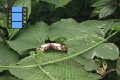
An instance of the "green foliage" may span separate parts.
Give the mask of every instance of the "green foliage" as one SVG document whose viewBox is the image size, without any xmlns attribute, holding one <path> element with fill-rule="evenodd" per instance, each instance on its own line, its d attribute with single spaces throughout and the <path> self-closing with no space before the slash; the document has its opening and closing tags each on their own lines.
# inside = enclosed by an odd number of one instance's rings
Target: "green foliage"
<svg viewBox="0 0 120 80">
<path fill-rule="evenodd" d="M 116 22 L 110 26 L 112 26 L 112 29 L 119 31 L 120 31 L 120 22 L 118 22 L 120 21 Z"/>
<path fill-rule="evenodd" d="M 91 16 L 94 16 L 98 14 L 99 12 L 99 17 L 100 19 L 108 16 L 114 13 L 116 10 L 118 6 L 117 0 L 96 0 L 93 4 L 92 6 L 95 7 L 95 8 Z"/>
<path fill-rule="evenodd" d="M 35 55 L 34 51 L 29 52 L 32 53 L 33 58 L 36 63 L 41 64 L 42 64 L 43 59 L 44 61 L 45 55 L 42 51 L 39 50 L 35 52 L 38 53 L 36 54 Z"/>
<path fill-rule="evenodd" d="M 43 1 L 54 4 L 58 7 L 62 7 L 71 1 L 72 0 L 41 0 Z"/>
<path fill-rule="evenodd" d="M 118 58 L 117 63 L 117 74 L 120 75 L 120 58 Z"/>
<path fill-rule="evenodd" d="M 9 29 L 7 26 L 7 22 L 6 18 L 2 20 L 1 19 L 0 24 L 1 26 L 6 28 L 9 34 L 8 35 L 10 36 L 8 36 L 10 40 L 19 30 L 20 29 Z"/>
<path fill-rule="evenodd" d="M 42 67 L 38 66 L 25 68 L 15 69 L 10 69 L 10 72 L 14 75 L 22 79 L 27 80 L 40 80 L 38 79 L 44 80 L 42 79 L 47 80 L 65 80 L 63 79 L 70 80 L 80 80 L 78 79 L 85 80 L 95 80 L 100 76 L 96 74 L 91 74 L 91 73 L 84 71 L 86 70 L 80 69 L 79 64 L 76 63 L 72 60 L 66 60 L 68 61 L 63 61 L 59 63 L 57 63 L 46 65 L 40 66 Z M 13 65 L 16 67 L 23 66 L 32 65 L 36 65 L 36 64 L 33 59 L 32 56 L 28 56 L 17 63 L 19 65 Z M 47 60 L 52 60 L 50 59 L 54 60 L 56 58 L 60 58 L 60 56 L 64 56 L 64 53 L 57 52 L 53 53 L 55 52 L 50 52 L 45 54 L 46 56 L 46 58 L 43 59 L 46 59 L 47 58 Z M 49 74 L 50 76 L 47 75 Z"/>
<path fill-rule="evenodd" d="M 34 25 L 29 26 L 29 27 L 26 31 L 26 29 L 19 31 L 18 36 L 19 37 L 14 40 L 8 41 L 8 43 L 12 49 L 13 49 L 19 53 L 20 55 L 25 54 L 25 52 L 29 49 L 34 49 L 38 47 L 43 44 L 47 37 L 48 27 L 49 29 L 48 25 L 42 22 L 39 22 Z M 20 46 L 17 46 L 18 45 Z"/>
<path fill-rule="evenodd" d="M 96 0 L 93 4 L 92 6 L 95 7 L 102 6 L 107 4 L 110 3 L 111 0 Z"/>
<path fill-rule="evenodd" d="M 1 80 L 21 80 L 14 77 L 7 75 L 3 75 L 5 76 L 1 76 L 0 79 Z"/>
<path fill-rule="evenodd" d="M 11 5 L 8 5 L 8 1 L 1 0 L 0 5 L 0 80 L 57 80 L 96 80 L 100 79 L 105 80 L 114 80 L 112 79 L 119 80 L 120 78 L 120 56 L 119 58 L 120 52 L 120 33 L 119 35 L 120 27 L 120 15 L 117 13 L 120 13 L 119 4 L 120 4 L 119 0 L 88 0 L 90 1 L 82 0 L 11 0 Z M 6 10 L 12 6 L 20 6 L 28 8 L 28 29 L 13 29 L 7 28 L 7 16 Z M 37 52 L 36 49 L 37 48 L 44 44 L 50 42 L 54 42 L 62 44 L 67 47 L 67 51 L 50 50 L 44 51 L 39 50 Z"/>
<path fill-rule="evenodd" d="M 0 57 L 1 61 L 0 59 L 0 65 L 8 66 L 8 65 L 12 63 L 16 63 L 19 59 L 19 55 L 14 51 L 9 48 L 7 44 L 3 43 L 3 41 L 1 41 L 0 44 Z M 0 72 L 5 69 L 3 67 L 2 69 L 1 67 Z"/>
<path fill-rule="evenodd" d="M 0 20 L 4 19 L 4 18 L 6 15 L 5 14 L 0 12 Z"/>
<path fill-rule="evenodd" d="M 103 7 L 101 11 L 100 10 L 99 18 L 101 18 L 111 15 L 114 11 L 115 13 L 116 8 L 117 10 L 117 5 L 114 5 L 110 4 L 105 6 L 104 5 L 104 9 Z"/>
<path fill-rule="evenodd" d="M 7 12 L 4 12 L 7 14 L 0 14 L 3 19 L 4 20 L 0 20 L 0 25 L 3 27 L 7 28 L 7 30 L 9 33 L 9 39 L 10 39 L 20 30 L 18 29 L 9 29 L 7 26 L 7 21 L 5 16 L 8 14 L 7 11 L 7 9 L 3 9 Z M 31 12 L 31 0 L 23 0 L 25 1 L 21 0 L 16 0 L 13 6 L 17 6 L 26 7 L 28 8 L 28 18 Z M 3 4 L 4 6 L 9 3 L 5 2 L 7 3 Z M 8 4 L 7 7 L 9 7 Z M 12 3 L 12 2 L 11 1 L 11 3 Z M 3 8 L 4 8 L 4 7 L 3 6 Z"/>
</svg>

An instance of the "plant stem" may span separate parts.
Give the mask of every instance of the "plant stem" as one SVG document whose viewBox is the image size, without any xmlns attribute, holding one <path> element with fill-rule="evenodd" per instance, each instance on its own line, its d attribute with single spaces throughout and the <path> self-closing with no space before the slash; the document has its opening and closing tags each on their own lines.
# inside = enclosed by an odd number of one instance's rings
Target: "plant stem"
<svg viewBox="0 0 120 80">
<path fill-rule="evenodd" d="M 16 66 L 17 65 L 13 66 L 4 66 L 0 65 L 0 68 L 7 68 L 11 69 L 14 68 L 12 69 L 19 68 L 29 68 L 38 66 L 38 64 L 34 65 L 30 65 L 26 66 L 18 66 L 20 65 Z"/>
<path fill-rule="evenodd" d="M 114 33 L 107 37 L 105 42 L 106 42 L 112 37 L 119 32 L 118 31 L 114 32 Z"/>
<path fill-rule="evenodd" d="M 114 33 L 110 35 L 110 36 L 96 44 L 91 47 L 84 50 L 80 52 L 66 57 L 59 59 L 51 61 L 46 62 L 41 64 L 41 65 L 45 65 L 54 63 L 68 59 L 76 56 L 80 55 L 80 54 L 92 49 L 97 46 L 106 41 L 112 37 L 119 32 L 114 32 Z M 35 65 L 21 66 L 1 66 L 0 64 L 0 68 L 27 68 L 39 66 L 39 64 L 35 64 Z"/>
<path fill-rule="evenodd" d="M 45 65 L 58 62 L 64 60 L 74 57 L 80 55 L 80 54 L 85 52 L 99 45 L 105 41 L 105 39 L 95 45 L 89 48 L 85 49 L 85 50 L 75 54 L 71 55 L 70 56 L 59 59 L 51 61 L 46 62 L 41 64 L 41 65 Z M 21 66 L 1 66 L 0 64 L 0 68 L 27 68 L 39 66 L 39 64 L 35 64 L 35 65 Z"/>
<path fill-rule="evenodd" d="M 47 75 L 53 80 L 56 80 L 47 72 L 39 65 L 39 68 Z"/>
</svg>

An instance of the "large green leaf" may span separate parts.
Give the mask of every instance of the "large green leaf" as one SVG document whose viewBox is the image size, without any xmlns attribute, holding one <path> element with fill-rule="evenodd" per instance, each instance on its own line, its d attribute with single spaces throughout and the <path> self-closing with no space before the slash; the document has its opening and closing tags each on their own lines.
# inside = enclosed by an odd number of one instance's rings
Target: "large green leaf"
<svg viewBox="0 0 120 80">
<path fill-rule="evenodd" d="M 83 65 L 85 65 L 85 69 L 88 71 L 94 70 L 100 66 L 100 62 L 98 60 L 94 60 L 93 61 L 94 57 L 99 57 L 103 59 L 107 59 L 114 60 L 118 58 L 119 56 L 119 51 L 117 47 L 117 46 L 112 43 L 105 43 L 101 44 L 93 49 L 82 54 L 80 55 L 82 56 L 78 56 L 73 59 L 75 60 Z"/>
<path fill-rule="evenodd" d="M 95 7 L 97 7 L 105 5 L 109 3 L 110 3 L 111 0 L 96 0 L 95 4 L 94 2 L 92 6 Z"/>
<path fill-rule="evenodd" d="M 41 1 L 45 1 L 49 3 L 52 3 L 59 7 L 62 7 L 71 1 L 72 0 L 43 0 Z"/>
<path fill-rule="evenodd" d="M 99 57 L 103 59 L 107 59 L 114 60 L 118 58 L 119 56 L 119 52 L 118 48 L 115 44 L 111 43 L 105 43 L 101 44 L 92 50 L 87 52 L 88 53 L 80 54 L 83 56 L 88 59 L 92 58 L 92 60 L 95 56 L 98 57 Z"/>
<path fill-rule="evenodd" d="M 30 80 L 95 80 L 99 78 L 100 77 L 99 75 L 87 72 L 82 68 L 81 67 L 79 64 L 74 61 L 70 59 L 64 61 L 51 64 L 47 65 L 47 63 L 46 65 L 43 63 L 46 63 L 46 59 L 47 60 L 49 61 L 61 58 L 61 57 L 66 55 L 66 53 L 58 52 L 48 52 L 44 54 L 46 55 L 45 62 L 42 63 L 44 64 L 44 65 L 37 67 L 39 66 L 33 66 L 36 65 L 36 64 L 32 56 L 27 57 L 23 59 L 19 62 L 17 64 L 19 65 L 10 65 L 14 67 L 20 67 L 18 68 L 20 69 L 10 69 L 10 72 L 17 77 L 21 78 L 19 79 Z M 21 66 L 29 66 L 25 68 L 20 68 Z M 31 68 L 30 65 L 33 65 Z"/>
<path fill-rule="evenodd" d="M 52 41 L 56 41 L 57 42 L 59 38 L 59 41 L 64 39 L 64 42 L 63 43 L 68 47 L 68 51 L 67 54 L 71 56 L 72 55 L 79 55 L 80 56 L 78 56 L 74 58 L 73 59 L 77 61 L 83 65 L 85 65 L 86 70 L 93 70 L 97 68 L 100 64 L 98 60 L 97 62 L 93 60 L 93 56 L 94 57 L 92 52 L 87 52 L 87 55 L 83 56 L 83 54 L 80 53 L 83 53 L 85 54 L 85 51 L 89 51 L 91 49 L 95 46 L 99 45 L 97 49 L 103 49 L 100 44 L 104 42 L 105 41 L 104 36 L 105 38 L 105 33 L 109 30 L 109 26 L 114 23 L 114 20 L 102 21 L 93 20 L 87 21 L 80 23 L 80 24 L 71 19 L 66 19 L 68 20 L 62 20 L 53 24 L 53 26 L 52 24 L 49 32 L 49 36 Z M 112 48 L 116 49 L 114 57 L 113 55 L 109 50 L 111 48 L 107 47 L 106 47 L 108 51 L 105 52 L 108 54 L 104 55 L 103 54 L 105 53 L 101 53 L 100 50 L 96 50 L 96 51 L 97 52 L 99 56 L 96 57 L 100 57 L 104 59 L 117 59 L 118 55 L 118 51 L 116 46 L 114 45 L 110 47 L 112 47 Z M 91 65 L 94 65 L 94 67 L 91 67 Z M 88 63 L 93 62 L 90 64 Z M 94 51 L 95 52 L 94 50 L 91 51 Z M 78 54 L 80 54 L 82 55 L 80 55 Z M 109 53 L 109 57 L 108 55 Z M 111 57 L 112 55 L 113 57 Z"/>
<path fill-rule="evenodd" d="M 19 59 L 18 53 L 17 53 L 14 51 L 10 49 L 9 49 L 8 45 L 7 45 L 2 42 L 1 44 L 0 42 L 0 57 L 1 61 L 0 59 L 0 65 L 7 66 L 12 63 L 16 63 Z M 0 68 L 0 71 L 4 70 L 4 68 Z"/>
<path fill-rule="evenodd" d="M 29 52 L 32 53 L 33 57 L 35 62 L 39 64 L 42 64 L 42 62 L 45 57 L 44 53 L 42 53 L 44 52 L 39 50 L 35 52 L 37 53 L 36 55 L 34 51 Z"/>
<path fill-rule="evenodd" d="M 72 19 L 62 19 L 62 20 L 57 22 L 52 25 L 51 25 L 50 29 L 49 34 L 51 40 L 54 40 L 59 37 L 64 37 L 69 40 L 70 38 L 70 40 L 80 38 L 85 38 L 89 37 L 89 35 L 95 38 L 97 37 L 97 39 L 103 39 L 105 35 L 106 32 L 110 29 L 109 26 L 112 25 L 115 20 L 102 21 L 96 20 L 91 20 L 85 21 L 81 23 L 80 24 L 75 21 Z"/>
<path fill-rule="evenodd" d="M 107 5 L 104 7 L 103 8 L 100 13 L 99 16 L 99 18 L 103 18 L 108 16 L 115 12 L 115 11 L 117 8 L 117 3 L 116 5 L 110 4 L 108 5 Z"/>
<path fill-rule="evenodd" d="M 14 77 L 7 75 L 3 75 L 5 76 L 1 76 L 0 79 L 1 80 L 21 80 Z"/>
<path fill-rule="evenodd" d="M 19 36 L 14 40 L 8 41 L 8 43 L 12 49 L 13 49 L 19 53 L 20 54 L 26 54 L 24 52 L 28 50 L 29 49 L 33 49 L 34 47 L 34 49 L 38 47 L 42 44 L 43 44 L 46 39 L 48 30 L 49 28 L 47 24 L 46 26 L 46 24 L 42 22 L 39 22 L 34 25 L 29 26 L 29 28 L 28 29 L 20 30 L 18 34 Z"/>
<path fill-rule="evenodd" d="M 88 59 L 82 56 L 82 54 L 73 58 L 74 60 L 82 65 L 84 65 L 85 70 L 90 71 L 97 69 L 101 64 L 101 62 L 100 61 L 96 59 L 96 60 L 91 59 L 93 58 L 89 59 Z"/>
</svg>

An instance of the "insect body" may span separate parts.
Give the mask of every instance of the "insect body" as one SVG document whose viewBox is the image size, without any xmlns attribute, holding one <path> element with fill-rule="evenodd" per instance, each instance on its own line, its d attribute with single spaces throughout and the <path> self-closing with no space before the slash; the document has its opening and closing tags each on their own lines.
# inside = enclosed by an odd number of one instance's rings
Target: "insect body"
<svg viewBox="0 0 120 80">
<path fill-rule="evenodd" d="M 44 44 L 37 48 L 35 49 L 38 50 L 45 51 L 49 49 L 59 50 L 63 51 L 67 51 L 67 47 L 64 45 L 57 43 L 47 43 L 45 44 Z"/>
</svg>

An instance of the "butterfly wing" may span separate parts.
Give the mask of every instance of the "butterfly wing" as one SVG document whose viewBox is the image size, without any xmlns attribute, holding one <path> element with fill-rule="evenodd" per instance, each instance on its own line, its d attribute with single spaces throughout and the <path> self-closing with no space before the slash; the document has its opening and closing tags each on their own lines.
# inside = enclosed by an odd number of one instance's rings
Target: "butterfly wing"
<svg viewBox="0 0 120 80">
<path fill-rule="evenodd" d="M 51 43 L 51 45 L 50 45 L 52 49 L 64 51 L 67 51 L 67 47 L 58 43 Z"/>
<path fill-rule="evenodd" d="M 45 43 L 47 44 L 44 44 L 37 48 L 36 50 L 39 50 L 44 51 L 50 49 L 50 43 Z"/>
</svg>

